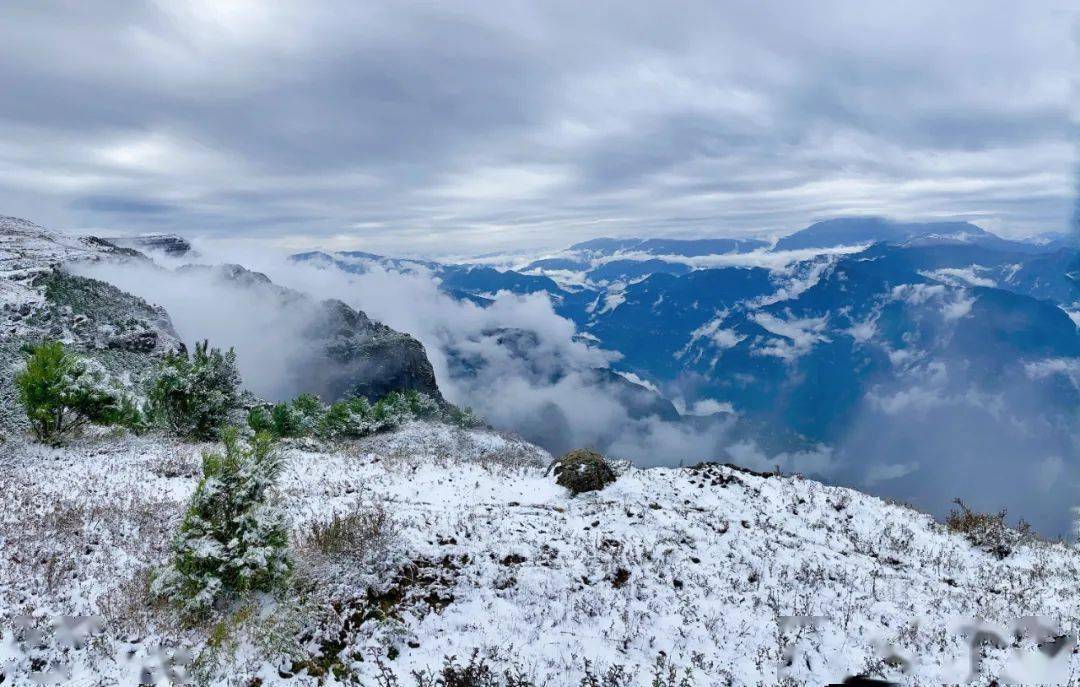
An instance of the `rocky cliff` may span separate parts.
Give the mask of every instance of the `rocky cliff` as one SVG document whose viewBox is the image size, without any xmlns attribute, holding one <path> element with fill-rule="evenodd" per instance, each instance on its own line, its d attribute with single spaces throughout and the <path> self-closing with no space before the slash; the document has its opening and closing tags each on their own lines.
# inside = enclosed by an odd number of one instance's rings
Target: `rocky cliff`
<svg viewBox="0 0 1080 687">
<path fill-rule="evenodd" d="M 157 265 L 143 253 L 112 240 L 64 235 L 17 218 L 0 217 L 0 370 L 0 432 L 19 432 L 25 424 L 16 402 L 12 381 L 24 346 L 46 339 L 60 340 L 74 351 L 102 362 L 107 369 L 136 386 L 163 355 L 184 346 L 184 337 L 195 341 L 206 334 L 196 331 L 178 333 L 167 310 L 101 280 L 79 275 L 91 264 L 114 263 L 144 267 L 151 278 L 179 273 L 203 275 L 218 288 L 249 291 L 259 295 L 253 302 L 272 310 L 287 312 L 290 320 L 299 323 L 299 341 L 291 349 L 283 375 L 289 377 L 296 392 L 314 392 L 329 400 L 359 394 L 375 400 L 392 390 L 417 390 L 441 400 L 434 372 L 422 345 L 413 337 L 394 330 L 335 300 L 320 301 L 275 284 L 266 276 L 237 265 L 185 266 L 173 271 Z M 229 347 L 230 341 L 212 341 L 213 345 Z M 128 245 L 143 245 L 128 239 Z"/>
</svg>

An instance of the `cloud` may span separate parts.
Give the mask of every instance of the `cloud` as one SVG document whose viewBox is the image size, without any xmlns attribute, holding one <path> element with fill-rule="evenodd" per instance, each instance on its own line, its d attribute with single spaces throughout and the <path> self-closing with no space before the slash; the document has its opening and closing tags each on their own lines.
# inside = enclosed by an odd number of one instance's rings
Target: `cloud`
<svg viewBox="0 0 1080 687">
<path fill-rule="evenodd" d="M 577 335 L 574 323 L 555 314 L 547 294 L 518 295 L 500 291 L 486 308 L 455 299 L 440 291 L 437 277 L 418 263 L 401 272 L 369 262 L 363 275 L 344 272 L 320 261 L 294 263 L 275 251 L 253 250 L 243 242 L 198 243 L 199 261 L 207 264 L 238 263 L 271 277 L 275 283 L 320 298 L 336 298 L 397 329 L 412 334 L 424 344 L 442 393 L 452 402 L 471 407 L 496 427 L 515 432 L 557 454 L 583 445 L 647 466 L 739 459 L 728 451 L 735 416 L 730 406 L 707 400 L 692 404 L 684 418 L 666 416 L 659 396 L 648 397 L 643 405 L 626 400 L 626 389 L 607 381 L 603 372 L 619 355 L 585 345 Z M 185 269 L 173 258 L 170 269 L 138 263 L 96 263 L 77 266 L 81 273 L 108 281 L 167 309 L 182 339 L 190 345 L 207 337 L 215 346 L 234 347 L 246 388 L 266 398 L 280 400 L 313 390 L 318 370 L 312 370 L 311 342 L 303 336 L 315 315 L 314 302 L 278 297 L 273 289 L 249 290 L 215 277 L 215 271 Z M 745 440 L 742 452 L 752 451 L 754 464 L 788 464 L 792 456 L 775 456 Z M 620 377 L 640 386 L 638 399 L 657 388 L 629 373 Z M 817 460 L 800 469 L 807 471 L 828 463 Z"/>
<path fill-rule="evenodd" d="M 906 375 L 877 387 L 866 396 L 850 429 L 836 447 L 836 468 L 832 478 L 841 483 L 873 487 L 874 493 L 901 499 L 940 517 L 957 496 L 979 511 L 994 512 L 1007 507 L 1011 521 L 1022 517 L 1046 535 L 1065 534 L 1072 526 L 1071 508 L 1076 505 L 1080 466 L 1066 457 L 1078 455 L 1077 419 L 1046 385 L 1023 384 L 1024 375 L 1069 375 L 1070 365 L 1058 359 L 1029 363 L 1017 378 L 989 388 L 964 357 L 915 365 Z"/>
<path fill-rule="evenodd" d="M 782 338 L 771 338 L 766 340 L 764 344 L 756 346 L 752 351 L 755 355 L 762 355 L 779 357 L 789 361 L 793 361 L 810 350 L 816 343 L 829 341 L 825 333 L 828 322 L 828 315 L 814 318 L 794 318 L 789 311 L 786 320 L 767 312 L 759 311 L 751 314 L 749 318 L 771 333 Z"/>
<path fill-rule="evenodd" d="M 601 234 L 691 235 L 788 232 L 824 216 L 864 212 L 908 218 L 963 217 L 1004 233 L 1032 233 L 1066 225 L 1071 207 L 1075 124 L 1070 119 L 1075 11 L 1072 3 L 982 3 L 872 3 L 854 13 L 842 2 L 772 4 L 691 2 L 676 11 L 656 2 L 507 4 L 249 0 L 243 2 L 106 0 L 94 3 L 5 3 L 0 12 L 0 124 L 0 208 L 60 228 L 178 231 L 189 236 L 261 236 L 292 247 L 329 243 L 391 252 L 473 253 L 521 247 L 554 247 Z"/>
</svg>

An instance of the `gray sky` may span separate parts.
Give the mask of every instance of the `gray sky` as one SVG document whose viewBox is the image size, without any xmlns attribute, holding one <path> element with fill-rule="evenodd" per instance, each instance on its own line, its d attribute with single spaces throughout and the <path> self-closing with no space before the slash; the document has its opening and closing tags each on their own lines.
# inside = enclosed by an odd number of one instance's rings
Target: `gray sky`
<svg viewBox="0 0 1080 687">
<path fill-rule="evenodd" d="M 1009 236 L 1065 229 L 1072 205 L 1076 159 L 1077 11 L 1074 2 L 636 2 L 382 2 L 378 0 L 162 0 L 158 2 L 7 0 L 0 6 L 0 211 L 59 228 L 178 232 L 187 235 L 267 239 L 293 248 L 319 245 L 420 253 L 477 252 L 562 245 L 598 235 L 708 236 L 787 232 L 833 215 L 874 213 L 903 218 L 962 217 Z"/>
</svg>

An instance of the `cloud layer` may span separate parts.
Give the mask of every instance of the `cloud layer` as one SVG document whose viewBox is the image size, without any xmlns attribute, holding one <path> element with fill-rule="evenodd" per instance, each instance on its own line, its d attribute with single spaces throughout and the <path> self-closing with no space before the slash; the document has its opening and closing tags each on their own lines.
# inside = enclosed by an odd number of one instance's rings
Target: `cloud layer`
<svg viewBox="0 0 1080 687">
<path fill-rule="evenodd" d="M 282 244 L 425 252 L 552 247 L 595 235 L 738 234 L 794 230 L 819 217 L 858 212 L 908 217 L 958 216 L 1008 234 L 1064 229 L 1071 207 L 1071 96 L 1077 10 L 1065 2 L 859 3 L 679 3 L 413 3 L 277 0 L 66 3 L 14 1 L 0 8 L 0 210 L 63 228 L 177 231 L 188 235 L 268 237 Z"/>
</svg>

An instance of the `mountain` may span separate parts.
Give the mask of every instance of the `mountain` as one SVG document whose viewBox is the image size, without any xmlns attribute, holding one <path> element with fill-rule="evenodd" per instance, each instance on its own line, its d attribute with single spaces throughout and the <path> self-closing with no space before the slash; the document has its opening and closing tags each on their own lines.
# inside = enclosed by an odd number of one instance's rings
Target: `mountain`
<svg viewBox="0 0 1080 687">
<path fill-rule="evenodd" d="M 817 248 L 825 248 L 881 242 L 900 243 L 921 237 L 969 242 L 982 240 L 993 236 L 971 223 L 958 221 L 913 223 L 897 222 L 878 217 L 851 217 L 826 220 L 815 223 L 804 229 L 779 239 L 773 250 L 793 250 Z"/>
<path fill-rule="evenodd" d="M 73 237 L 52 232 L 28 221 L 10 217 L 0 217 L 0 315 L 3 323 L 3 335 L 0 341 L 0 412 L 0 432 L 22 430 L 26 425 L 25 416 L 17 406 L 13 370 L 22 360 L 22 346 L 48 338 L 61 340 L 70 347 L 94 358 L 111 372 L 137 376 L 150 370 L 162 356 L 182 346 L 168 314 L 162 309 L 104 282 L 71 274 L 63 268 L 64 264 L 95 262 L 149 261 L 139 253 L 92 237 Z"/>
<path fill-rule="evenodd" d="M 394 258 L 362 251 L 339 251 L 332 254 L 320 251 L 309 251 L 289 256 L 293 262 L 302 263 L 320 264 L 335 267 L 343 271 L 358 274 L 363 274 L 373 267 L 402 271 L 414 271 L 418 269 L 438 269 L 439 265 L 431 261 L 417 260 L 402 258 Z"/>
<path fill-rule="evenodd" d="M 361 277 L 377 266 L 427 278 L 439 311 L 419 308 L 416 324 L 433 317 L 443 382 L 487 400 L 493 412 L 524 406 L 540 441 L 577 447 L 583 422 L 601 426 L 592 436 L 622 451 L 640 450 L 639 465 L 606 460 L 612 482 L 575 495 L 556 478 L 552 454 L 508 431 L 417 416 L 358 438 L 283 437 L 243 480 L 266 498 L 220 486 L 238 452 L 156 431 L 91 426 L 64 447 L 38 443 L 17 423 L 11 379 L 23 344 L 54 337 L 134 386 L 161 356 L 178 348 L 191 323 L 228 324 L 260 362 L 244 382 L 283 378 L 293 389 L 376 394 L 394 385 L 437 393 L 432 366 L 419 342 L 334 299 L 318 300 L 238 264 L 163 268 L 138 251 L 99 239 L 67 237 L 17 219 L 0 218 L 0 366 L 0 563 L 0 684 L 412 685 L 429 686 L 635 685 L 1068 683 L 1079 662 L 1074 635 L 1057 620 L 1074 615 L 1080 548 L 1036 536 L 999 507 L 1061 532 L 1075 505 L 1077 410 L 1080 406 L 1080 337 L 1058 267 L 1079 265 L 1075 252 L 1022 253 L 958 244 L 875 243 L 862 252 L 691 269 L 683 274 L 652 272 L 634 280 L 569 285 L 515 271 L 321 254 L 301 261 Z M 202 573 L 242 542 L 193 536 L 234 519 L 190 507 L 213 498 L 220 504 L 262 500 L 244 513 L 246 556 L 200 591 L 218 598 L 201 617 L 183 617 L 159 595 L 162 568 L 176 556 Z M 289 574 L 269 592 L 246 589 L 268 550 L 287 557 Z M 736 464 L 680 462 L 704 436 Z M 940 523 L 928 514 L 959 494 L 964 500 Z M 881 499 L 836 483 L 859 484 L 892 498 Z"/>
<path fill-rule="evenodd" d="M 186 239 L 174 234 L 142 234 L 144 235 L 113 237 L 102 237 L 102 239 L 116 246 L 129 248 L 148 253 L 159 253 L 172 257 L 181 257 L 188 256 L 193 253 L 191 245 Z"/>
<path fill-rule="evenodd" d="M 177 268 L 176 272 L 186 282 L 210 283 L 220 296 L 237 291 L 248 297 L 245 302 L 269 329 L 290 328 L 298 343 L 285 360 L 286 369 L 279 372 L 289 380 L 290 396 L 300 391 L 316 394 L 329 401 L 351 396 L 363 396 L 374 402 L 391 391 L 414 390 L 442 400 L 433 369 L 422 344 L 410 335 L 396 331 L 335 299 L 318 300 L 297 291 L 276 285 L 266 275 L 248 270 L 240 265 L 228 264 L 216 266 L 188 265 Z"/>
<path fill-rule="evenodd" d="M 874 387 L 896 383 L 908 368 L 897 362 L 907 355 L 927 363 L 955 357 L 981 385 L 1008 379 L 1028 387 L 1024 364 L 1040 358 L 1075 358 L 1078 336 L 1068 314 L 1080 310 L 1080 294 L 1066 272 L 1079 253 L 1074 248 L 1040 249 L 999 238 L 969 223 L 900 223 L 877 218 L 844 218 L 818 223 L 777 243 L 777 249 L 877 241 L 865 250 L 849 255 L 809 257 L 770 266 L 698 267 L 657 258 L 611 259 L 600 257 L 670 247 L 669 240 L 603 238 L 576 244 L 566 252 L 579 258 L 552 258 L 528 264 L 523 272 L 486 267 L 442 265 L 434 267 L 446 292 L 487 306 L 498 291 L 549 295 L 556 312 L 577 324 L 584 341 L 619 355 L 614 366 L 692 403 L 702 400 L 728 403 L 747 418 L 793 429 L 810 441 L 835 441 L 848 430 Z M 683 243 L 683 253 L 736 248 L 737 244 L 710 240 Z M 994 323 L 1013 319 L 1026 325 L 1033 334 L 1021 342 Z M 573 284 L 551 277 L 590 265 Z M 968 335 L 987 337 L 979 346 Z"/>
<path fill-rule="evenodd" d="M 755 239 L 720 238 L 708 239 L 647 239 L 631 238 L 627 239 L 599 238 L 571 245 L 568 251 L 583 253 L 593 256 L 608 256 L 623 252 L 632 252 L 656 255 L 672 255 L 690 257 L 747 252 L 768 247 L 768 242 Z"/>
<path fill-rule="evenodd" d="M 835 260 L 810 286 L 795 296 L 770 296 L 781 289 L 762 268 L 703 269 L 681 277 L 655 275 L 620 292 L 618 306 L 594 314 L 585 328 L 601 345 L 624 354 L 619 366 L 661 385 L 693 380 L 698 392 L 748 413 L 766 413 L 769 419 L 794 428 L 815 440 L 833 440 L 847 428 L 845 416 L 856 409 L 871 387 L 904 372 L 890 361 L 902 350 L 909 356 L 936 359 L 961 357 L 971 364 L 970 375 L 1003 383 L 1005 370 L 1023 380 L 1021 360 L 1080 357 L 1080 334 L 1064 310 L 1055 303 L 1025 294 L 1036 281 L 1017 278 L 1018 269 L 1008 290 L 953 278 L 938 250 L 880 246 L 868 252 Z M 1056 292 L 1047 281 L 1037 281 L 1041 291 Z M 1033 274 L 1044 265 L 1041 258 L 1028 271 Z"/>
<path fill-rule="evenodd" d="M 346 395 L 363 395 L 376 400 L 392 390 L 415 389 L 441 400 L 433 369 L 421 344 L 411 336 L 398 332 L 335 300 L 320 301 L 274 284 L 266 276 L 235 265 L 181 267 L 173 271 L 161 267 L 138 251 L 93 237 L 70 237 L 15 218 L 0 218 L 0 314 L 5 332 L 0 342 L 0 368 L 10 371 L 23 359 L 21 348 L 46 338 L 57 339 L 136 386 L 164 355 L 202 337 L 203 331 L 184 331 L 183 339 L 166 309 L 131 292 L 144 290 L 168 297 L 187 325 L 204 317 L 238 318 L 240 308 L 245 322 L 258 321 L 266 349 L 279 347 L 283 335 L 304 343 L 276 352 L 274 377 L 282 378 L 289 397 L 306 390 L 331 400 Z M 0 377 L 0 429 L 21 429 L 27 421 L 17 408 L 12 373 Z M 192 294 L 205 292 L 208 287 L 216 291 L 200 308 L 206 312 L 192 318 Z M 121 275 L 127 290 L 93 277 Z M 213 316 L 213 310 L 225 303 L 231 308 Z M 263 374 L 248 379 L 258 389 Z"/>
</svg>

